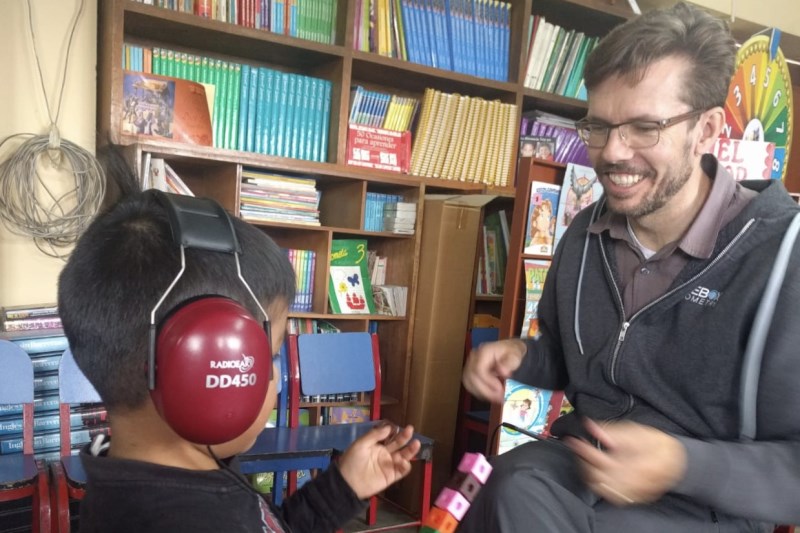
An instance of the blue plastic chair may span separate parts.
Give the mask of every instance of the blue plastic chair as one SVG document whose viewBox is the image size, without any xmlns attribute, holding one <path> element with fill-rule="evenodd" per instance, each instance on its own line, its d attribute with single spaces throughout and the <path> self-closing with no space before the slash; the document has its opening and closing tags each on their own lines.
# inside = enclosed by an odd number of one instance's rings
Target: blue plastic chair
<svg viewBox="0 0 800 533">
<path fill-rule="evenodd" d="M 307 334 L 289 337 L 289 427 L 271 428 L 262 433 L 253 448 L 241 456 L 243 463 L 255 455 L 264 456 L 294 453 L 302 457 L 289 459 L 287 471 L 309 468 L 302 463 L 309 458 L 301 454 L 326 453 L 336 456 L 342 453 L 358 438 L 370 430 L 380 418 L 381 384 L 380 360 L 377 336 L 366 333 L 336 333 L 332 334 Z M 313 426 L 299 426 L 300 397 L 345 394 L 351 393 L 370 393 L 369 407 L 370 422 Z M 433 440 L 420 435 L 415 435 L 423 445 L 416 459 L 424 461 L 424 467 L 421 513 L 421 520 L 404 525 L 414 525 L 425 519 L 430 505 L 430 491 L 432 467 Z M 372 497 L 367 515 L 367 521 L 371 526 L 376 521 L 377 499 Z M 288 494 L 293 491 L 294 476 L 290 476 Z"/>
<path fill-rule="evenodd" d="M 32 498 L 32 532 L 49 532 L 51 528 L 51 513 L 48 477 L 45 469 L 41 463 L 36 461 L 33 452 L 34 381 L 32 363 L 28 354 L 12 342 L 0 339 L 0 405 L 22 405 L 23 453 L 0 456 L 0 501 L 4 502 Z"/>
<path fill-rule="evenodd" d="M 329 466 L 333 451 L 329 448 L 320 447 L 317 442 L 309 442 L 290 430 L 290 417 L 292 427 L 296 427 L 300 424 L 296 417 L 290 416 L 290 404 L 291 386 L 289 357 L 286 347 L 289 343 L 296 343 L 296 336 L 289 336 L 281 347 L 279 361 L 279 372 L 276 427 L 263 430 L 253 447 L 239 458 L 241 471 L 246 474 L 253 474 L 265 472 L 274 472 L 272 498 L 275 505 L 281 505 L 284 491 L 284 472 L 288 472 L 289 494 L 296 489 L 296 470 L 324 469 Z"/>
<path fill-rule="evenodd" d="M 55 519 L 55 531 L 69 533 L 70 529 L 69 503 L 70 499 L 80 500 L 85 496 L 86 475 L 79 457 L 71 454 L 71 441 L 70 406 L 76 404 L 101 403 L 100 397 L 94 388 L 77 365 L 69 348 L 62 355 L 59 367 L 59 385 L 60 451 L 61 459 L 50 464 L 53 479 L 52 488 L 52 500 Z"/>
</svg>

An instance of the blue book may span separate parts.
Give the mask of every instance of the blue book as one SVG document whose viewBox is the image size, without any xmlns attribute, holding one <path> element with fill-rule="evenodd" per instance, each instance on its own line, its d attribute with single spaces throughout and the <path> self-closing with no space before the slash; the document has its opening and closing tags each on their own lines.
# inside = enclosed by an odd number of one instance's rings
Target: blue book
<svg viewBox="0 0 800 533">
<path fill-rule="evenodd" d="M 312 78 L 308 76 L 301 76 L 299 92 L 299 119 L 296 131 L 297 137 L 295 141 L 297 147 L 297 157 L 308 161 L 311 157 L 310 138 L 309 132 L 311 127 L 311 94 Z"/>
<path fill-rule="evenodd" d="M 323 107 L 322 108 L 321 119 L 322 117 L 321 132 L 320 161 L 324 162 L 327 161 L 327 154 L 330 118 L 331 98 L 332 86 L 331 82 L 327 80 L 322 80 L 323 95 L 322 102 Z"/>
<path fill-rule="evenodd" d="M 279 71 L 270 70 L 267 80 L 266 99 L 267 97 L 267 108 L 266 118 L 268 126 L 266 130 L 269 142 L 266 153 L 269 155 L 279 155 L 278 148 L 279 122 L 278 117 L 281 104 L 280 97 L 280 87 L 286 75 Z"/>
<path fill-rule="evenodd" d="M 307 102 L 307 108 L 305 111 L 304 146 L 304 153 L 303 158 L 307 160 L 317 160 L 315 157 L 315 146 L 314 142 L 315 134 L 315 130 L 317 126 L 317 119 L 319 114 L 316 110 L 316 101 L 318 92 L 321 92 L 321 80 L 310 76 L 308 79 L 307 91 L 308 95 Z"/>
<path fill-rule="evenodd" d="M 68 348 L 68 342 L 66 337 L 62 334 L 56 334 L 58 335 L 30 338 L 11 339 L 10 340 L 30 355 L 49 352 L 62 352 Z"/>
<path fill-rule="evenodd" d="M 276 73 L 276 80 L 274 94 L 276 98 L 273 102 L 273 113 L 277 113 L 277 123 L 275 139 L 275 151 L 272 155 L 285 156 L 286 136 L 287 129 L 286 122 L 289 103 L 289 92 L 290 80 L 293 74 L 281 73 Z"/>
<path fill-rule="evenodd" d="M 315 82 L 312 87 L 312 125 L 313 129 L 312 146 L 312 161 L 323 161 L 321 152 L 322 140 L 322 115 L 323 105 L 322 100 L 324 96 L 323 80 L 314 78 Z"/>
<path fill-rule="evenodd" d="M 286 109 L 281 109 L 285 114 L 283 120 L 283 125 L 282 146 L 278 155 L 285 157 L 297 157 L 294 155 L 294 147 L 292 146 L 293 132 L 295 125 L 295 118 L 297 114 L 297 102 L 298 74 L 291 73 L 286 75 Z"/>
<path fill-rule="evenodd" d="M 244 63 L 241 68 L 240 96 L 239 111 L 239 117 L 237 141 L 237 149 L 242 151 L 247 150 L 248 116 L 250 101 L 250 75 L 251 67 Z M 255 68 L 253 72 L 257 72 Z"/>
<path fill-rule="evenodd" d="M 258 81 L 256 85 L 256 96 L 255 100 L 256 104 L 255 115 L 253 119 L 253 142 L 252 151 L 256 153 L 266 153 L 264 144 L 265 138 L 263 128 L 266 103 L 266 98 L 265 94 L 267 85 L 267 78 L 269 70 L 261 66 L 258 70 Z M 251 81 L 251 94 L 253 89 Z"/>
<path fill-rule="evenodd" d="M 54 353 L 45 353 L 33 355 L 31 356 L 31 360 L 35 376 L 36 375 L 47 372 L 57 372 L 61 361 L 61 356 L 63 352 L 59 351 Z"/>
</svg>

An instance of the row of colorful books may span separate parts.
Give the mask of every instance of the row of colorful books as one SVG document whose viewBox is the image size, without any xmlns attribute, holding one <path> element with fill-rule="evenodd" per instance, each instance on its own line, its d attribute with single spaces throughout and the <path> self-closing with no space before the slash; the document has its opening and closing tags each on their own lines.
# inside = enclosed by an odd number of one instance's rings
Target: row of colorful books
<svg viewBox="0 0 800 533">
<path fill-rule="evenodd" d="M 341 331 L 340 329 L 329 321 L 309 318 L 289 318 L 287 321 L 287 334 L 306 334 L 329 333 L 337 333 Z"/>
<path fill-rule="evenodd" d="M 207 18 L 237 25 L 242 27 L 259 29 L 328 44 L 334 44 L 335 35 L 337 4 L 336 0 L 135 0 L 139 2 L 184 13 L 190 13 Z"/>
<path fill-rule="evenodd" d="M 410 129 L 412 123 L 419 104 L 416 98 L 399 96 L 366 89 L 361 86 L 355 86 L 351 92 L 351 106 L 349 118 L 349 123 L 369 126 L 394 131 L 406 131 Z"/>
<path fill-rule="evenodd" d="M 524 81 L 524 87 L 574 98 L 586 99 L 585 89 L 583 85 L 583 68 L 588 56 L 599 41 L 599 37 L 591 37 L 573 29 L 569 30 L 545 20 L 545 16 L 533 15 L 531 21 L 532 34 L 528 54 L 528 59 Z"/>
<path fill-rule="evenodd" d="M 403 197 L 395 194 L 372 192 L 366 192 L 365 204 L 364 230 L 371 231 L 393 231 L 393 228 L 387 227 L 384 220 L 386 206 L 395 206 L 399 203 L 403 203 Z"/>
<path fill-rule="evenodd" d="M 562 185 L 535 181 L 531 182 L 530 200 L 528 210 L 527 224 L 525 228 L 524 253 L 537 255 L 550 256 L 569 225 L 578 212 L 600 198 L 602 194 L 602 187 L 593 168 L 572 163 L 568 163 Z"/>
<path fill-rule="evenodd" d="M 8 306 L 3 308 L 0 314 L 0 326 L 5 332 L 37 330 L 56 328 L 61 328 L 61 322 L 56 304 L 41 304 L 43 305 L 21 306 Z"/>
<path fill-rule="evenodd" d="M 319 209 L 320 193 L 316 188 L 316 181 L 312 178 L 287 176 L 244 168 L 242 172 L 242 182 L 240 192 L 240 213 L 243 219 L 254 222 L 275 222 L 319 226 Z"/>
<path fill-rule="evenodd" d="M 2 338 L 9 340 L 27 352 L 32 361 L 34 394 L 33 441 L 34 453 L 39 458 L 47 460 L 58 456 L 61 421 L 59 411 L 60 405 L 58 372 L 62 354 L 68 347 L 68 342 L 61 329 L 40 329 L 2 334 Z M 108 430 L 107 410 L 101 405 L 97 405 L 71 406 L 68 421 L 71 431 L 71 443 L 73 452 L 88 441 L 91 433 Z M 23 404 L 2 404 L 0 408 L 0 455 L 21 453 L 23 446 Z M 3 309 L 3 316 L 35 316 L 54 308 L 55 304 L 8 307 Z"/>
<path fill-rule="evenodd" d="M 494 0 L 357 0 L 354 45 L 355 49 L 401 59 L 433 67 L 501 81 L 508 80 L 508 66 L 511 4 Z"/>
<path fill-rule="evenodd" d="M 327 155 L 332 83 L 328 80 L 292 73 L 286 73 L 272 69 L 231 62 L 160 48 L 147 48 L 126 44 L 123 66 L 129 70 L 199 82 L 206 87 L 215 147 L 316 161 L 326 161 Z"/>
<path fill-rule="evenodd" d="M 410 171 L 413 175 L 481 183 L 492 186 L 508 186 L 510 159 L 516 135 L 518 112 L 517 105 L 457 94 L 445 93 L 429 88 L 425 92 L 412 150 Z"/>
<path fill-rule="evenodd" d="M 542 136 L 551 138 L 554 146 L 552 153 L 552 159 L 557 162 L 564 163 L 572 162 L 581 165 L 590 165 L 587 147 L 579 137 L 573 120 L 543 111 L 536 110 L 523 114 L 520 123 L 520 145 L 523 146 L 528 142 L 534 141 L 538 142 Z M 525 155 L 521 148 L 520 155 Z M 538 139 L 529 138 L 534 137 Z"/>
<path fill-rule="evenodd" d="M 294 301 L 290 306 L 290 311 L 295 312 L 308 312 L 312 311 L 314 282 L 314 276 L 316 265 L 316 254 L 313 250 L 295 249 L 286 249 L 287 256 L 295 272 L 296 286 L 296 292 Z"/>
</svg>

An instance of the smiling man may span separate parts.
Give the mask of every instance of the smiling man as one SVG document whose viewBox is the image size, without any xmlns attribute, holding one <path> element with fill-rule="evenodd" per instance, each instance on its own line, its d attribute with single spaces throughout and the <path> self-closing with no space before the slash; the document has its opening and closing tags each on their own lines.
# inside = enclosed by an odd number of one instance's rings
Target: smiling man
<svg viewBox="0 0 800 533">
<path fill-rule="evenodd" d="M 725 122 L 724 104 L 735 61 L 735 45 L 724 23 L 697 8 L 681 3 L 671 8 L 648 13 L 615 29 L 598 45 L 587 63 L 588 114 L 576 124 L 604 190 L 603 197 L 577 215 L 557 247 L 538 308 L 540 335 L 535 339 L 509 339 L 482 345 L 471 353 L 464 371 L 464 385 L 475 395 L 498 403 L 503 401 L 503 380 L 509 377 L 541 388 L 565 390 L 576 411 L 556 421 L 552 433 L 562 438 L 525 444 L 495 459 L 493 474 L 462 523 L 461 532 L 635 532 L 770 531 L 776 522 L 800 523 L 800 418 L 793 413 L 800 400 L 800 329 L 793 325 L 800 288 L 800 256 L 794 251 L 760 368 L 756 439 L 740 440 L 740 389 L 743 354 L 771 267 L 783 234 L 798 209 L 780 182 L 737 183 L 709 153 Z"/>
</svg>

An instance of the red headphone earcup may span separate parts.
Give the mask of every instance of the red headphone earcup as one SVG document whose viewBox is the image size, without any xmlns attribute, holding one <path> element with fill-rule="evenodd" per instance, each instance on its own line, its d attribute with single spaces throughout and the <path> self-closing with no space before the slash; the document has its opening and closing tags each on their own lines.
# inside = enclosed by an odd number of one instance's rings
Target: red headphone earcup
<svg viewBox="0 0 800 533">
<path fill-rule="evenodd" d="M 215 296 L 193 300 L 173 312 L 160 327 L 156 343 L 156 385 L 151 395 L 157 410 L 174 431 L 188 441 L 199 444 L 218 444 L 232 440 L 246 431 L 256 419 L 264 404 L 271 373 L 271 346 L 262 325 L 242 306 L 231 299 Z"/>
</svg>

